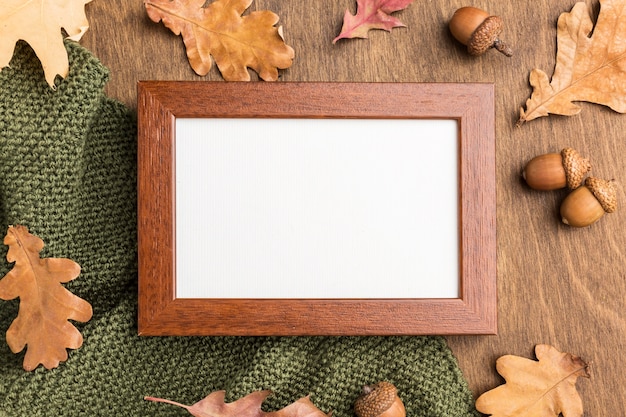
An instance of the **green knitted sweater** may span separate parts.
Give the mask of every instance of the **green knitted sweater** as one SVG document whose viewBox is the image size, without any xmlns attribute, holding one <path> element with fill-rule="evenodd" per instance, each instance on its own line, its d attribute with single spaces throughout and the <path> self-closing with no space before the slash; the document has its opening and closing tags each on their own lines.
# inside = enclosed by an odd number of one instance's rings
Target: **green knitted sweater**
<svg viewBox="0 0 626 417">
<path fill-rule="evenodd" d="M 12 354 L 3 335 L 17 314 L 18 300 L 0 302 L 0 417 L 45 416 L 188 416 L 186 411 L 167 405 L 144 401 L 145 394 L 192 404 L 215 390 L 227 390 L 227 402 L 235 400 L 255 390 L 268 389 L 275 393 L 264 402 L 263 410 L 276 410 L 308 394 L 317 407 L 338 417 L 353 416 L 352 405 L 363 385 L 385 379 L 397 385 L 410 417 L 477 416 L 470 391 L 444 338 L 432 337 L 138 337 L 136 326 L 136 122 L 128 108 L 104 95 L 103 90 L 109 73 L 91 53 L 72 41 L 66 43 L 70 61 L 70 75 L 64 80 L 58 79 L 56 91 L 47 86 L 40 63 L 27 43 L 18 43 L 11 65 L 0 72 L 0 231 L 4 234 L 9 224 L 23 224 L 46 242 L 42 257 L 68 257 L 81 264 L 82 274 L 65 287 L 93 305 L 94 315 L 88 323 L 75 323 L 84 336 L 84 346 L 71 352 L 68 360 L 52 371 L 40 367 L 31 373 L 22 370 L 23 353 Z M 0 278 L 12 267 L 5 261 L 0 261 Z M 0 245 L 0 256 L 4 259 L 7 247 Z"/>
</svg>

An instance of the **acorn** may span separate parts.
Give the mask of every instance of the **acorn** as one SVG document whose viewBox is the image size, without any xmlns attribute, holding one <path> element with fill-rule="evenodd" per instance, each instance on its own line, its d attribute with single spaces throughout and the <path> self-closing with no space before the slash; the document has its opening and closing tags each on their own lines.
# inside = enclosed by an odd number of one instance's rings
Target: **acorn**
<svg viewBox="0 0 626 417">
<path fill-rule="evenodd" d="M 498 38 L 501 33 L 503 28 L 503 20 L 498 16 L 491 16 L 486 11 L 473 7 L 463 7 L 456 10 L 449 23 L 449 28 L 452 34 L 458 41 L 467 46 L 469 54 L 476 56 L 484 53 L 492 47 L 509 57 L 513 54 L 512 50 L 506 43 Z"/>
<path fill-rule="evenodd" d="M 406 411 L 402 400 L 398 397 L 396 387 L 388 382 L 382 381 L 372 385 L 365 385 L 361 394 L 354 403 L 354 410 L 357 417 L 406 417 Z"/>
<path fill-rule="evenodd" d="M 550 153 L 538 156 L 530 160 L 526 165 L 522 173 L 522 176 L 530 187 L 537 190 L 555 190 L 563 188 L 575 189 L 581 185 L 585 176 L 591 169 L 591 165 L 588 159 L 583 158 L 577 151 L 568 147 L 563 149 L 560 153 Z"/>
<path fill-rule="evenodd" d="M 563 223 L 575 227 L 586 227 L 596 222 L 606 213 L 613 213 L 617 208 L 617 192 L 614 180 L 606 180 L 593 177 L 589 177 L 585 180 L 585 184 L 571 192 L 564 200 L 561 205 L 560 212 Z"/>
</svg>

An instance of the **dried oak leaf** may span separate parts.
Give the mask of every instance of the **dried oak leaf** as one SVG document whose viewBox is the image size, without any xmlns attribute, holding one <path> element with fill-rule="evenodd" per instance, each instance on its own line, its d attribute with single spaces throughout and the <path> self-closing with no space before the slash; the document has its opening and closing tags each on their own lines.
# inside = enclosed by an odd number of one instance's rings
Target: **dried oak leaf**
<svg viewBox="0 0 626 417">
<path fill-rule="evenodd" d="M 511 355 L 501 356 L 495 364 L 498 372 L 507 382 L 481 395 L 476 402 L 476 409 L 482 413 L 496 417 L 549 416 L 579 417 L 583 415 L 582 401 L 575 387 L 576 381 L 579 376 L 589 378 L 588 365 L 578 357 L 568 353 L 562 353 L 552 346 L 546 345 L 537 345 L 535 351 L 538 361 Z"/>
<path fill-rule="evenodd" d="M 191 414 L 196 417 L 329 417 L 331 414 L 326 414 L 319 410 L 310 400 L 308 396 L 302 398 L 280 410 L 272 412 L 266 412 L 262 411 L 261 406 L 263 402 L 272 392 L 264 389 L 264 391 L 255 391 L 240 399 L 231 403 L 225 403 L 225 391 L 215 391 L 200 401 L 190 406 L 173 401 L 154 397 L 145 397 L 145 400 L 165 403 L 184 408 Z"/>
<path fill-rule="evenodd" d="M 40 364 L 49 369 L 55 368 L 68 357 L 67 348 L 76 349 L 82 345 L 83 341 L 82 335 L 68 320 L 87 322 L 92 317 L 92 308 L 89 303 L 73 294 L 60 284 L 74 280 L 80 273 L 80 266 L 72 260 L 63 258 L 40 258 L 39 253 L 44 247 L 43 241 L 38 237 L 29 233 L 25 226 L 10 226 L 4 239 L 4 244 L 9 246 L 7 260 L 15 265 L 0 281 L 0 299 L 9 300 L 20 297 L 19 313 L 6 332 L 6 340 L 12 352 L 17 353 L 27 346 L 23 366 L 25 370 L 32 371 Z"/>
<path fill-rule="evenodd" d="M 620 113 L 626 113 L 626 0 L 600 0 L 601 9 L 594 29 L 586 4 L 582 2 L 576 3 L 570 12 L 561 14 L 557 26 L 557 50 L 555 70 L 550 83 L 547 75 L 539 69 L 532 70 L 529 81 L 534 90 L 526 103 L 526 110 L 521 109 L 518 125 L 550 113 L 570 116 L 578 113 L 582 110 L 574 101 L 585 101 L 605 105 Z"/>
<path fill-rule="evenodd" d="M 393 28 L 406 26 L 398 19 L 390 15 L 391 13 L 402 10 L 409 6 L 414 0 L 357 0 L 357 11 L 356 15 L 352 15 L 349 10 L 345 11 L 341 32 L 333 41 L 335 44 L 339 39 L 348 38 L 367 38 L 369 30 L 376 29 L 381 29 L 390 32 Z"/>
<path fill-rule="evenodd" d="M 63 43 L 62 28 L 71 40 L 78 41 L 86 31 L 89 26 L 83 7 L 92 0 L 1 0 L 0 5 L 0 57 L 0 69 L 8 66 L 13 55 L 15 45 L 18 40 L 24 40 L 32 47 L 42 64 L 46 80 L 53 89 L 56 75 L 66 78 L 69 72 L 69 63 L 66 49 Z"/>
<path fill-rule="evenodd" d="M 182 35 L 190 65 L 199 76 L 207 75 L 212 65 L 212 55 L 225 81 L 249 81 L 250 77 L 247 68 L 254 69 L 264 81 L 275 81 L 278 77 L 278 69 L 285 69 L 291 66 L 294 56 L 294 50 L 283 41 L 282 28 L 275 26 L 279 19 L 277 15 L 269 11 L 254 11 L 242 17 L 243 12 L 251 5 L 252 0 L 219 0 L 207 5 L 207 0 L 145 0 L 144 4 L 149 17 L 155 22 L 162 21 L 164 25 L 177 35 Z"/>
</svg>

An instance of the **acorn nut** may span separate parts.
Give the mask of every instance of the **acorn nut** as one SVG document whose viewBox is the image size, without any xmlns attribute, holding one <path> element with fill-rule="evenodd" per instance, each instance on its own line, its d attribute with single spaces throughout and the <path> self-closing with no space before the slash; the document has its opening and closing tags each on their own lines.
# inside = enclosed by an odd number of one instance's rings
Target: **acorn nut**
<svg viewBox="0 0 626 417">
<path fill-rule="evenodd" d="M 586 227 L 596 222 L 606 213 L 611 213 L 615 211 L 617 207 L 617 192 L 614 180 L 605 180 L 593 177 L 588 177 L 585 181 L 585 185 L 581 186 L 570 193 L 564 200 L 561 205 L 560 212 L 563 223 L 567 224 L 574 227 Z"/>
<path fill-rule="evenodd" d="M 362 393 L 355 402 L 354 406 L 354 410 L 357 417 L 406 417 L 406 411 L 402 400 L 398 397 L 396 388 L 393 384 L 383 381 L 376 384 L 364 386 Z"/>
<path fill-rule="evenodd" d="M 498 16 L 491 16 L 486 11 L 473 7 L 462 7 L 455 12 L 449 23 L 449 28 L 452 34 L 458 41 L 467 46 L 469 54 L 474 56 L 481 55 L 492 47 L 509 57 L 513 54 L 512 49 L 499 38 L 503 28 L 503 20 Z"/>
<path fill-rule="evenodd" d="M 583 158 L 577 151 L 568 147 L 563 149 L 560 153 L 550 153 L 537 156 L 529 161 L 522 172 L 522 176 L 530 187 L 537 190 L 555 190 L 567 187 L 570 189 L 578 188 L 582 183 L 585 175 L 591 170 L 591 165 L 588 159 Z"/>
</svg>

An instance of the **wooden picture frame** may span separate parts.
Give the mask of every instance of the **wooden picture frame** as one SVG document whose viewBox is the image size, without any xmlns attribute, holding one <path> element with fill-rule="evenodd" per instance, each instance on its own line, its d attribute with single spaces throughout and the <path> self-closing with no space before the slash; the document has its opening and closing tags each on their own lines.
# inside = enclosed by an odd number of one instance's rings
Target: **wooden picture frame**
<svg viewBox="0 0 626 417">
<path fill-rule="evenodd" d="M 253 83 L 143 81 L 138 84 L 138 264 L 139 279 L 138 334 L 143 335 L 362 335 L 493 334 L 497 333 L 496 284 L 496 207 L 494 89 L 492 84 L 466 83 L 328 83 L 305 82 Z M 392 122 L 405 119 L 455 120 L 458 127 L 458 191 L 458 246 L 450 250 L 458 254 L 459 288 L 457 298 L 250 298 L 178 298 L 176 292 L 176 119 L 201 119 L 378 119 Z"/>
</svg>

